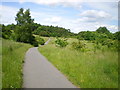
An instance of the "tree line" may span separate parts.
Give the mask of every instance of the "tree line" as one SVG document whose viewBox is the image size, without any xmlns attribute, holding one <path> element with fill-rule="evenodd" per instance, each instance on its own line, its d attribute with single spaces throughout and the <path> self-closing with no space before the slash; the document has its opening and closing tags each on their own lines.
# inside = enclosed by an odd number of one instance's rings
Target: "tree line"
<svg viewBox="0 0 120 90">
<path fill-rule="evenodd" d="M 28 8 L 25 12 L 23 8 L 20 8 L 16 15 L 15 20 L 18 23 L 16 24 L 10 24 L 8 25 L 0 24 L 1 29 L 2 27 L 2 32 L 1 37 L 5 39 L 8 39 L 13 40 L 19 42 L 29 43 L 35 46 L 39 45 L 38 44 L 38 41 L 36 40 L 34 35 L 36 35 L 48 37 L 71 37 L 76 38 L 80 40 L 84 40 L 97 41 L 102 42 L 107 39 L 114 40 L 120 40 L 120 31 L 113 33 L 112 33 L 105 27 L 100 27 L 95 31 L 82 31 L 77 34 L 71 32 L 70 29 L 66 29 L 62 27 L 54 26 L 50 25 L 52 26 L 47 26 L 36 23 L 34 23 L 34 19 L 32 19 L 30 14 L 30 10 Z"/>
</svg>

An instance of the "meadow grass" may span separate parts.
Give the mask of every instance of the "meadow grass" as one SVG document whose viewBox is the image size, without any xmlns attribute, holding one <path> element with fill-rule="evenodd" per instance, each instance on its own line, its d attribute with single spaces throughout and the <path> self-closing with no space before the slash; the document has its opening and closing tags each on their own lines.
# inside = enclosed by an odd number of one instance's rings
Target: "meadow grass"
<svg viewBox="0 0 120 90">
<path fill-rule="evenodd" d="M 0 90 L 2 87 L 2 39 L 0 37 Z"/>
<path fill-rule="evenodd" d="M 117 52 L 108 50 L 104 51 L 104 52 L 100 50 L 97 50 L 95 54 L 92 49 L 92 43 L 90 43 L 86 41 L 84 41 L 87 45 L 91 51 L 86 52 L 82 52 L 74 50 L 70 48 L 72 46 L 70 46 L 73 41 L 76 41 L 73 39 L 68 39 L 68 41 L 69 45 L 65 48 L 62 48 L 56 47 L 54 43 L 55 39 L 53 38 L 52 38 L 49 44 L 42 47 L 39 47 L 39 50 L 51 63 L 67 77 L 72 83 L 78 87 L 83 88 L 117 88 L 118 86 L 118 56 Z"/>
<path fill-rule="evenodd" d="M 5 88 L 21 88 L 22 86 L 22 80 L 23 82 L 22 78 L 23 74 L 22 76 L 23 69 L 24 57 L 27 50 L 31 47 L 32 47 L 31 45 L 22 43 L 15 42 L 8 40 L 4 40 L 3 38 L 2 45 L 2 87 Z"/>
</svg>

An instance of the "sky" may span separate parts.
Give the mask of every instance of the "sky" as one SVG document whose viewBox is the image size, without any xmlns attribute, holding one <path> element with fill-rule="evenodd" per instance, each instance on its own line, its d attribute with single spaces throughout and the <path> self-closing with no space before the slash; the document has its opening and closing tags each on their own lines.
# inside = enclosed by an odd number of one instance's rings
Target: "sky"
<svg viewBox="0 0 120 90">
<path fill-rule="evenodd" d="M 24 8 L 25 10 L 29 8 L 30 10 L 31 16 L 34 20 L 35 23 L 39 23 L 42 25 L 50 25 L 62 27 L 66 28 L 71 30 L 71 32 L 77 33 L 81 31 L 94 31 L 101 26 L 102 28 L 103 26 L 107 27 L 109 31 L 114 33 L 114 32 L 118 31 L 118 0 L 107 0 L 104 2 L 105 0 L 89 0 L 89 3 L 88 0 L 48 0 L 4 0 L 0 5 L 0 16 L 1 20 L 0 23 L 5 25 L 12 24 L 12 23 L 16 24 L 15 17 L 16 17 L 16 13 L 18 12 L 20 8 Z"/>
</svg>

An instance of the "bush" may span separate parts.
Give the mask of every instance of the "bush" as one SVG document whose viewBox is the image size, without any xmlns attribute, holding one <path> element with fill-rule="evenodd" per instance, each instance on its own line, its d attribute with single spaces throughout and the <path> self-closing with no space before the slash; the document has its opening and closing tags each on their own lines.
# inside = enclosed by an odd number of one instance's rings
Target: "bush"
<svg viewBox="0 0 120 90">
<path fill-rule="evenodd" d="M 107 39 L 103 39 L 102 41 L 100 40 L 96 40 L 94 44 L 94 51 L 96 51 L 98 49 L 104 50 L 102 49 L 107 50 L 115 50 L 115 51 L 119 49 L 119 45 L 117 40 Z"/>
<path fill-rule="evenodd" d="M 35 47 L 38 47 L 38 43 L 39 42 L 35 41 L 33 43 L 32 41 L 32 45 Z"/>
<path fill-rule="evenodd" d="M 43 38 L 39 38 L 38 42 L 40 45 L 44 45 L 45 42 Z"/>
<path fill-rule="evenodd" d="M 55 40 L 56 46 L 62 47 L 66 47 L 68 44 L 67 40 L 65 39 L 61 40 L 63 39 L 59 39 L 57 38 L 56 42 Z"/>
<path fill-rule="evenodd" d="M 37 44 L 44 45 L 45 42 L 44 39 L 38 36 L 36 36 L 36 41 L 39 43 Z"/>
<path fill-rule="evenodd" d="M 118 50 L 119 48 L 119 44 L 118 40 L 108 40 L 107 43 L 108 48 L 115 49 L 113 50 Z"/>
<path fill-rule="evenodd" d="M 79 41 L 77 42 L 73 42 L 72 44 L 72 48 L 76 50 L 84 51 L 88 50 L 86 48 L 86 44 Z"/>
<path fill-rule="evenodd" d="M 10 37 L 8 38 L 11 40 L 16 41 L 15 33 L 12 29 L 11 32 L 12 32 Z"/>
<path fill-rule="evenodd" d="M 94 47 L 93 52 L 94 50 L 94 54 L 97 50 L 101 50 L 102 46 L 100 43 L 95 42 L 93 45 Z"/>
</svg>

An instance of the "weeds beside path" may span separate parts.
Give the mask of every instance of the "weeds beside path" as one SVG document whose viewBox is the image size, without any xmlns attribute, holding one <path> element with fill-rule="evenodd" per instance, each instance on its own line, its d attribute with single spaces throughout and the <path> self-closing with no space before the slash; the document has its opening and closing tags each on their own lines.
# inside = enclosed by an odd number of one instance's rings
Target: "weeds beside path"
<svg viewBox="0 0 120 90">
<path fill-rule="evenodd" d="M 91 51 L 86 52 L 82 52 L 71 49 L 71 43 L 75 41 L 75 39 L 68 39 L 68 41 L 69 45 L 67 47 L 63 48 L 57 47 L 55 44 L 55 38 L 52 38 L 48 45 L 42 46 L 44 47 L 39 47 L 39 51 L 59 70 L 65 75 L 66 75 L 69 80 L 77 86 L 83 88 L 117 88 L 118 86 L 118 52 L 114 51 L 110 51 L 110 50 L 103 51 L 97 50 L 95 53 L 91 50 L 93 47 L 92 43 L 85 41 L 81 41 L 84 42 L 85 42 L 88 47 Z"/>
<path fill-rule="evenodd" d="M 21 88 L 22 86 L 23 79 L 22 78 L 22 71 L 24 59 L 25 54 L 27 50 L 31 47 L 32 47 L 32 46 L 28 44 L 20 43 L 8 40 L 4 40 L 3 38 L 2 43 L 2 88 Z"/>
</svg>

